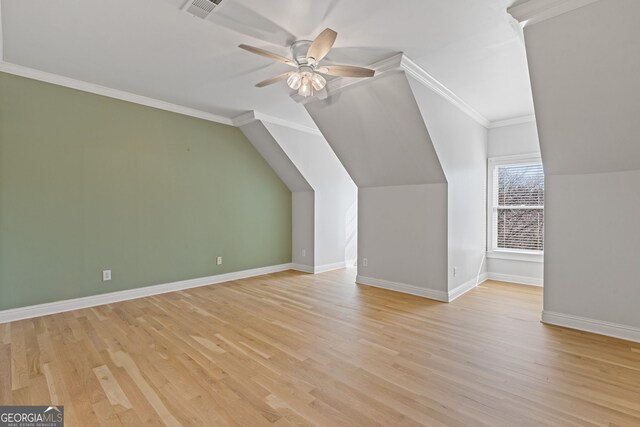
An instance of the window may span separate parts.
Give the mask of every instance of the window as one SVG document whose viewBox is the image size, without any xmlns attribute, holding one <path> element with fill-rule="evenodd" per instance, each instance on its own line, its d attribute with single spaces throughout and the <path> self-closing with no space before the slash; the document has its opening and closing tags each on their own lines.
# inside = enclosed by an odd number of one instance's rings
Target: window
<svg viewBox="0 0 640 427">
<path fill-rule="evenodd" d="M 491 210 L 490 215 L 491 225 L 489 234 L 491 245 L 490 252 L 499 252 L 503 251 L 539 254 L 543 252 L 544 242 L 544 175 L 542 163 L 539 157 L 511 157 L 490 159 L 489 175 Z"/>
</svg>

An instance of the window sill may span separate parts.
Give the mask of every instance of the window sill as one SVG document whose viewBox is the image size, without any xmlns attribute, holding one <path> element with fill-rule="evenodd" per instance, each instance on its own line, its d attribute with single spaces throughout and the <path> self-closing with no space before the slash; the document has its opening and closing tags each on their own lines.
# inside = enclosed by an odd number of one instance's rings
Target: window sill
<svg viewBox="0 0 640 427">
<path fill-rule="evenodd" d="M 496 250 L 487 252 L 486 257 L 492 259 L 510 260 L 517 261 L 530 262 L 543 263 L 544 258 L 543 253 L 535 252 L 514 251 L 504 250 Z"/>
</svg>

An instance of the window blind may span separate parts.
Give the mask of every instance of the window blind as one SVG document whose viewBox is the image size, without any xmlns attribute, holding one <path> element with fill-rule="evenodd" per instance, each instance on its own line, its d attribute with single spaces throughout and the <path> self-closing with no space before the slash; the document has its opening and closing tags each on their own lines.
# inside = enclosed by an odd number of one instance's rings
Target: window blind
<svg viewBox="0 0 640 427">
<path fill-rule="evenodd" d="M 494 199 L 494 221 L 496 233 L 497 248 L 533 251 L 542 251 L 544 244 L 544 174 L 542 164 L 536 163 L 534 164 L 508 165 L 497 166 L 495 172 L 496 186 L 497 190 Z"/>
</svg>

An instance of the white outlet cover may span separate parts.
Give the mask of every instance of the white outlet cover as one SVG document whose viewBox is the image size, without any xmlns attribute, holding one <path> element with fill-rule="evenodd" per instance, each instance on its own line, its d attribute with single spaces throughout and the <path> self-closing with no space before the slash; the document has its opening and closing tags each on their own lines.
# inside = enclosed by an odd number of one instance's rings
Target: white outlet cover
<svg viewBox="0 0 640 427">
<path fill-rule="evenodd" d="M 112 276 L 111 274 L 111 270 L 103 270 L 102 273 L 102 280 L 105 281 L 110 281 Z"/>
<path fill-rule="evenodd" d="M 222 263 L 222 257 L 218 256 L 216 260 L 216 264 L 219 265 L 223 264 Z"/>
</svg>

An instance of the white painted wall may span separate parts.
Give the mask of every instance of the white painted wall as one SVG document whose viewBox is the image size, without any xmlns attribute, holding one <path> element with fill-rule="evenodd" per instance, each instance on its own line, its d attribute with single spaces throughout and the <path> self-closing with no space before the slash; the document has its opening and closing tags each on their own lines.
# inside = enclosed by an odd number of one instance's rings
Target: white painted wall
<svg viewBox="0 0 640 427">
<path fill-rule="evenodd" d="M 315 192 L 292 192 L 292 262 L 298 266 L 302 266 L 302 269 L 310 273 L 314 272 L 315 264 L 315 196 Z"/>
<path fill-rule="evenodd" d="M 357 187 L 323 136 L 265 122 L 266 127 L 290 159 L 315 190 L 315 199 L 313 216 L 315 249 L 311 255 L 307 247 L 307 256 L 314 256 L 316 268 L 343 263 L 353 265 L 357 256 Z M 294 259 L 301 257 L 301 248 L 294 248 Z"/>
<path fill-rule="evenodd" d="M 640 3 L 636 0 L 601 0 L 524 29 L 542 154 L 546 172 L 545 231 L 545 295 L 543 320 L 640 340 L 640 284 L 637 267 L 640 256 L 640 146 L 638 139 L 640 132 L 640 27 L 636 22 L 640 12 Z"/>
<path fill-rule="evenodd" d="M 547 178 L 548 188 L 545 196 L 548 202 L 546 235 L 550 240 L 545 252 L 545 285 L 544 310 L 637 327 L 640 331 L 640 281 L 638 268 L 640 257 L 640 170 L 607 173 L 572 175 L 552 175 Z"/>
<path fill-rule="evenodd" d="M 414 290 L 418 293 L 446 299 L 447 284 L 447 203 L 446 180 L 432 142 L 404 73 L 392 73 L 372 79 L 361 85 L 355 85 L 325 100 L 315 100 L 305 105 L 311 116 L 358 187 L 358 283 Z M 365 257 L 369 261 L 366 267 L 362 261 Z"/>
<path fill-rule="evenodd" d="M 367 283 L 370 278 L 446 293 L 448 288 L 446 259 L 442 255 L 446 254 L 447 240 L 447 184 L 424 184 L 420 185 L 392 186 L 361 188 L 359 192 L 359 226 L 361 231 L 358 236 L 360 259 L 367 258 L 368 265 L 364 266 L 361 261 L 358 266 L 358 276 L 364 277 L 363 283 Z"/>
<path fill-rule="evenodd" d="M 486 247 L 486 186 L 487 130 L 451 103 L 403 72 L 394 72 L 361 85 L 349 88 L 325 101 L 317 101 L 307 104 L 307 109 L 359 186 L 359 261 L 367 257 L 368 265 L 359 264 L 358 277 L 363 282 L 439 299 L 451 298 L 451 291 L 474 284 L 486 268 L 483 260 Z"/>
<path fill-rule="evenodd" d="M 409 82 L 448 182 L 448 215 L 447 219 L 448 237 L 448 289 L 452 290 L 469 282 L 476 283 L 479 275 L 486 271 L 486 265 L 483 261 L 486 248 L 486 188 L 487 130 L 458 108 L 409 76 Z"/>
<path fill-rule="evenodd" d="M 262 122 L 254 121 L 240 127 L 242 132 L 292 192 L 292 262 L 302 267 L 305 271 L 313 272 L 315 266 L 314 261 L 315 237 L 314 232 L 314 216 L 315 196 L 313 188 L 271 134 Z M 305 258 L 301 254 L 302 248 L 308 248 Z"/>
<path fill-rule="evenodd" d="M 537 129 L 535 120 L 525 123 L 488 129 L 488 140 L 487 153 L 488 157 L 495 157 L 519 155 L 536 153 L 540 155 L 540 148 Z"/>
<path fill-rule="evenodd" d="M 488 144 L 487 151 L 488 157 L 499 157 L 534 154 L 540 156 L 540 148 L 537 129 L 535 120 L 525 123 L 489 129 L 488 134 Z M 508 259 L 508 256 L 488 255 L 487 262 L 487 272 L 491 279 L 531 285 L 543 285 L 544 262 L 538 257 L 518 257 L 522 259 Z"/>
</svg>

